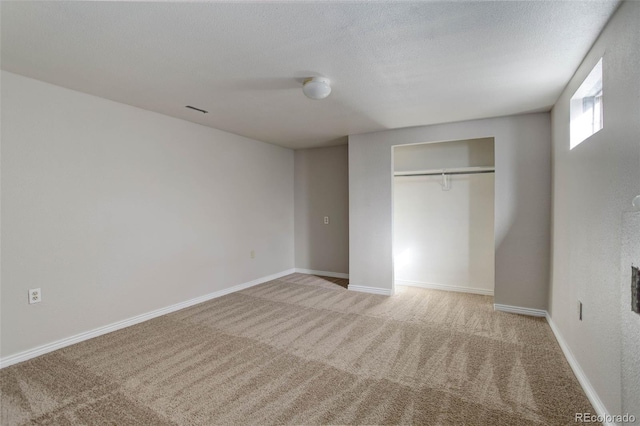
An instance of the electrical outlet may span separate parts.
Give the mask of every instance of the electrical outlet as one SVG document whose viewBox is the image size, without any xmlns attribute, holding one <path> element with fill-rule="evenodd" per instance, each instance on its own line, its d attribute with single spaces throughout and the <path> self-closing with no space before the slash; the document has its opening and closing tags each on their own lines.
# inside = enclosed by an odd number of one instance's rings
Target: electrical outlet
<svg viewBox="0 0 640 426">
<path fill-rule="evenodd" d="M 28 298 L 29 296 L 29 304 L 31 304 L 38 303 L 42 301 L 42 293 L 40 288 L 36 288 L 38 289 L 29 289 Z"/>
<path fill-rule="evenodd" d="M 252 250 L 251 249 L 250 256 L 252 259 L 255 258 L 255 252 L 256 251 Z"/>
<path fill-rule="evenodd" d="M 324 216 L 324 223 L 325 225 L 329 225 L 330 221 L 329 220 L 329 216 Z"/>
<path fill-rule="evenodd" d="M 582 321 L 583 317 L 583 308 L 582 303 L 579 299 L 578 301 L 578 312 L 579 320 Z"/>
</svg>

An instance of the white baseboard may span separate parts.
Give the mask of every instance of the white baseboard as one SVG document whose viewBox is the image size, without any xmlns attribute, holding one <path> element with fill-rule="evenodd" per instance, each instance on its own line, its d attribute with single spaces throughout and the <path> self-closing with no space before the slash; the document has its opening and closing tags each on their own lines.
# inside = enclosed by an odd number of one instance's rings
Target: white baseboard
<svg viewBox="0 0 640 426">
<path fill-rule="evenodd" d="M 430 289 L 449 291 L 476 294 L 494 296 L 494 290 L 473 288 L 469 287 L 446 285 L 447 284 L 441 284 L 422 282 L 406 280 L 395 280 L 395 285 L 416 287 Z"/>
<path fill-rule="evenodd" d="M 159 309 L 56 341 L 0 359 L 0 369 L 22 362 L 59 349 L 130 326 L 219 297 L 279 278 L 297 272 L 328 276 L 333 276 L 323 271 L 313 271 L 295 268 L 263 277 L 225 289 Z M 582 388 L 598 415 L 606 418 L 610 416 L 604 405 L 548 313 L 543 310 L 519 307 L 507 305 L 494 304 L 494 310 L 540 317 L 545 317 L 551 328 L 567 360 L 578 380 Z M 392 290 L 372 287 L 353 285 L 349 284 L 348 290 L 388 296 L 392 295 Z M 347 274 L 335 274 L 339 278 L 348 278 Z M 607 426 L 615 426 L 615 422 L 603 423 Z M 400 284 L 400 280 L 395 282 Z"/>
<path fill-rule="evenodd" d="M 559 344 L 566 358 L 581 386 L 587 397 L 598 415 L 605 419 L 610 418 L 611 417 L 608 412 L 602 401 L 591 384 L 563 337 L 548 313 L 547 313 L 545 317 Z M 611 426 L 616 426 L 615 422 L 608 422 L 604 421 L 602 425 Z"/>
<path fill-rule="evenodd" d="M 546 317 L 547 313 L 545 310 L 528 308 L 515 306 L 498 304 L 494 304 L 494 310 L 499 311 L 518 314 L 531 316 L 538 317 Z"/>
<path fill-rule="evenodd" d="M 347 279 L 349 278 L 349 274 L 333 272 L 325 271 L 312 270 L 299 268 L 296 268 L 294 272 L 299 273 L 307 274 L 323 276 L 337 278 L 342 278 Z"/>
<path fill-rule="evenodd" d="M 392 289 L 386 289 L 374 287 L 363 286 L 348 284 L 348 290 L 366 293 L 382 295 L 390 296 L 394 294 Z"/>
<path fill-rule="evenodd" d="M 68 346 L 124 328 L 179 310 L 216 298 L 260 284 L 294 273 L 296 269 L 290 269 L 278 273 L 263 277 L 244 283 L 192 299 L 123 320 L 104 326 L 37 347 L 0 359 L 0 369 L 7 367 Z"/>
<path fill-rule="evenodd" d="M 593 387 L 561 334 L 553 321 L 547 311 L 543 310 L 504 305 L 498 304 L 494 304 L 494 310 L 500 311 L 540 317 L 545 317 L 561 348 L 565 357 L 572 369 L 585 394 L 591 403 L 597 414 L 606 420 L 611 418 L 605 406 Z M 615 422 L 609 422 L 605 421 L 602 425 L 609 426 L 616 426 Z"/>
</svg>

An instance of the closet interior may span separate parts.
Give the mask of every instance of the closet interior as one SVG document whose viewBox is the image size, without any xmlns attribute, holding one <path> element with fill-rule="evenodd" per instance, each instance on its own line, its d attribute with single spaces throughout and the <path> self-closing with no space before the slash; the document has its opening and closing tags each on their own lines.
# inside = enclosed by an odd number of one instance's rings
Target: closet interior
<svg viewBox="0 0 640 426">
<path fill-rule="evenodd" d="M 405 285 L 482 294 L 493 295 L 495 275 L 495 246 L 494 237 L 495 171 L 494 138 L 475 139 L 397 146 L 393 148 L 393 218 L 394 280 L 396 285 Z"/>
</svg>

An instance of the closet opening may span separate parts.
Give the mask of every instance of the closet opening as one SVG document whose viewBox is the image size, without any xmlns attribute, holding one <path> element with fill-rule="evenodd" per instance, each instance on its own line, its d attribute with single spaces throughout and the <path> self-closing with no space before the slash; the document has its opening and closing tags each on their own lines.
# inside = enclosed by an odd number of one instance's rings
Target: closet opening
<svg viewBox="0 0 640 426">
<path fill-rule="evenodd" d="M 495 149 L 494 138 L 484 138 L 397 146 L 393 147 L 393 230 L 394 286 L 409 286 L 490 295 L 494 295 L 495 275 L 495 239 L 494 234 L 495 214 Z"/>
</svg>

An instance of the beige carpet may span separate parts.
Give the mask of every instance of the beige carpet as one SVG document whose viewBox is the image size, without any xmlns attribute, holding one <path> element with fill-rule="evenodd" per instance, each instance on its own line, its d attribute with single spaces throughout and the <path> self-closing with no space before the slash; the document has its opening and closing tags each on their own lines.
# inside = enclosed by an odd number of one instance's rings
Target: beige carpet
<svg viewBox="0 0 640 426">
<path fill-rule="evenodd" d="M 39 357 L 0 371 L 2 425 L 27 424 L 194 425 L 261 424 L 373 424 L 477 425 L 572 425 L 575 412 L 594 412 L 576 380 L 545 320 L 493 311 L 491 297 L 404 287 L 394 298 L 346 291 L 341 280 L 295 274 L 217 299 Z"/>
</svg>

